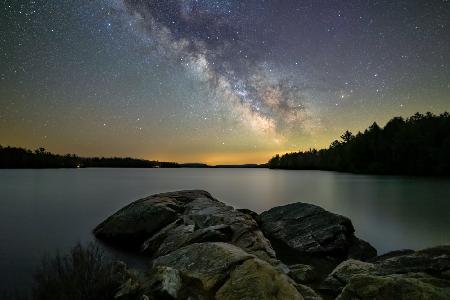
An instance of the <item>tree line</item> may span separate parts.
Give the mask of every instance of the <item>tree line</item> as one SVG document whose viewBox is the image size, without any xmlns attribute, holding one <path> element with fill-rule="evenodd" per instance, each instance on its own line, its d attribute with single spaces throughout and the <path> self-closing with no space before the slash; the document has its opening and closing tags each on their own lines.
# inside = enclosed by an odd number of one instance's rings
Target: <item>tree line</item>
<svg viewBox="0 0 450 300">
<path fill-rule="evenodd" d="M 450 175 L 450 114 L 446 112 L 438 115 L 429 112 L 425 114 L 417 113 L 406 119 L 399 117 L 394 117 L 382 129 L 376 122 L 363 132 L 359 132 L 355 135 L 349 131 L 344 132 L 340 140 L 336 140 L 326 149 L 318 150 L 314 149 L 282 155 L 277 155 L 268 161 L 268 167 L 274 169 L 290 169 L 325 170 L 374 174 L 413 175 L 446 176 Z"/>
<path fill-rule="evenodd" d="M 97 157 L 88 158 L 78 156 L 74 154 L 59 155 L 49 152 L 44 148 L 39 148 L 34 151 L 22 148 L 14 147 L 2 147 L 0 144 L 0 168 L 70 168 L 84 168 L 88 167 L 107 168 L 150 168 L 161 167 L 170 168 L 179 167 L 178 163 L 153 161 L 126 157 L 127 158 L 111 157 L 113 158 Z"/>
</svg>

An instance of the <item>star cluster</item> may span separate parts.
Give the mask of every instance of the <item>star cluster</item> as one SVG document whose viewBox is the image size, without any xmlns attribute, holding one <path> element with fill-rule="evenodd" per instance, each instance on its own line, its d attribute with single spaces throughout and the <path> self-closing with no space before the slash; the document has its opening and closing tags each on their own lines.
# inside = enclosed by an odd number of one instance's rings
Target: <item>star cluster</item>
<svg viewBox="0 0 450 300">
<path fill-rule="evenodd" d="M 326 146 L 344 130 L 361 131 L 374 121 L 381 124 L 396 115 L 407 116 L 417 111 L 441 112 L 450 109 L 450 4 L 447 0 L 425 1 L 290 0 L 284 1 L 258 0 L 182 0 L 18 1 L 6 0 L 1 5 L 0 62 L 0 144 L 30 147 L 44 146 L 55 152 L 74 152 L 84 155 L 126 155 L 165 160 L 223 163 L 264 162 L 274 153 Z"/>
</svg>

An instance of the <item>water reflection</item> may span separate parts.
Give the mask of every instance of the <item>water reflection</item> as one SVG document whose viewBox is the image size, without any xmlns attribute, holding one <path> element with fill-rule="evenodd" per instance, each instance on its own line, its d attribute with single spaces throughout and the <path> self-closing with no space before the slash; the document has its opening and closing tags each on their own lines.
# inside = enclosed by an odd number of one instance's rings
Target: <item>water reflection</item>
<svg viewBox="0 0 450 300">
<path fill-rule="evenodd" d="M 92 228 L 110 214 L 131 201 L 150 194 L 181 189 L 204 189 L 209 191 L 217 198 L 233 206 L 261 212 L 275 206 L 299 201 L 316 204 L 336 213 L 350 217 L 355 225 L 357 235 L 373 244 L 381 253 L 391 250 L 403 248 L 417 249 L 450 242 L 450 179 L 438 179 L 368 176 L 315 171 L 291 171 L 256 169 L 77 169 L 73 170 L 0 170 L 0 268 L 7 277 L 0 280 L 0 288 L 24 285 L 29 285 L 31 271 L 44 253 L 53 252 L 57 249 L 64 251 L 78 242 L 90 242 Z"/>
</svg>

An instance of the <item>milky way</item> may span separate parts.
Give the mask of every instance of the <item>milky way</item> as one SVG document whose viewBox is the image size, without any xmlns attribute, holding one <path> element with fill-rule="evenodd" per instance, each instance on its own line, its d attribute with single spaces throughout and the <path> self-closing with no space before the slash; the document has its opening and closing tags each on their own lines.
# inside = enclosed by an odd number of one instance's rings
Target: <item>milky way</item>
<svg viewBox="0 0 450 300">
<path fill-rule="evenodd" d="M 43 146 L 55 152 L 75 152 L 86 155 L 127 155 L 156 159 L 221 163 L 264 162 L 275 153 L 325 147 L 347 129 L 355 132 L 366 129 L 374 120 L 381 125 L 394 116 L 409 116 L 418 111 L 439 113 L 450 109 L 450 3 L 446 0 L 425 1 L 349 0 L 247 0 L 176 0 L 18 1 L 6 0 L 1 3 L 0 60 L 0 143 L 29 147 Z"/>
<path fill-rule="evenodd" d="M 301 90 L 286 79 L 271 73 L 270 62 L 264 60 L 264 53 L 271 50 L 265 44 L 264 33 L 269 32 L 267 28 L 260 28 L 271 21 L 254 14 L 265 7 L 261 1 L 170 1 L 144 1 L 124 0 L 130 13 L 138 15 L 143 21 L 142 25 L 151 38 L 155 40 L 159 52 L 183 64 L 187 70 L 200 73 L 200 77 L 208 82 L 213 89 L 219 93 L 218 100 L 230 105 L 235 113 L 254 130 L 269 134 L 278 134 L 288 130 L 300 128 L 307 118 Z"/>
</svg>

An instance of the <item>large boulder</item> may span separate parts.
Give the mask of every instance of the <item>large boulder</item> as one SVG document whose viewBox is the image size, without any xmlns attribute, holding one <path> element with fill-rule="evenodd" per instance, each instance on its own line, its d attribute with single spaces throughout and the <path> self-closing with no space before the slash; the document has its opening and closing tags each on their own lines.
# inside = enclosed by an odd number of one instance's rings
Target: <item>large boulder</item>
<svg viewBox="0 0 450 300">
<path fill-rule="evenodd" d="M 410 285 L 416 282 L 416 280 L 432 279 L 439 280 L 450 280 L 448 273 L 450 270 L 450 246 L 441 246 L 417 251 L 405 250 L 388 253 L 371 260 L 371 263 L 351 259 L 343 262 L 334 269 L 323 282 L 320 287 L 323 292 L 333 295 L 337 295 L 351 282 L 354 277 L 361 276 L 370 276 L 378 278 L 383 283 L 392 281 L 406 283 Z M 356 289 L 359 285 L 359 281 L 353 284 L 352 290 Z M 392 275 L 403 275 L 396 277 Z M 408 279 L 414 277 L 412 281 Z"/>
<path fill-rule="evenodd" d="M 450 270 L 450 245 L 448 246 L 439 246 L 417 251 L 412 253 L 408 252 L 402 255 L 398 255 L 384 259 L 381 259 L 376 262 L 377 270 L 378 274 L 397 274 L 419 272 L 426 273 L 436 277 L 450 279 L 447 275 Z"/>
<path fill-rule="evenodd" d="M 178 219 L 180 214 L 184 211 L 184 207 L 187 203 L 199 198 L 208 198 L 212 199 L 212 197 L 208 192 L 199 190 L 194 190 L 190 191 L 183 191 L 159 194 L 140 199 L 124 207 L 108 218 L 100 224 L 93 230 L 96 237 L 103 240 L 117 245 L 121 247 L 138 249 L 144 241 L 156 233 L 161 229 Z"/>
<path fill-rule="evenodd" d="M 227 243 L 200 243 L 193 244 L 177 250 L 167 255 L 159 257 L 153 261 L 154 267 L 161 266 L 167 266 L 178 270 L 188 277 L 201 283 L 202 288 L 205 292 L 213 289 L 225 279 L 232 268 L 244 261 L 253 257 L 242 249 Z"/>
<path fill-rule="evenodd" d="M 215 243 L 204 243 L 192 244 L 155 259 L 153 263 L 153 268 L 176 270 L 181 274 L 182 283 L 180 288 L 177 280 L 160 280 L 166 282 L 174 281 L 175 283 L 169 286 L 178 286 L 177 290 L 172 292 L 172 295 L 178 295 L 177 299 L 186 299 L 190 297 L 197 299 L 217 299 L 221 300 L 232 299 L 304 299 L 292 279 L 272 265 L 254 256 L 231 244 L 219 242 Z"/>
<path fill-rule="evenodd" d="M 268 261 L 275 259 L 275 253 L 270 243 L 262 233 L 252 214 L 237 210 L 213 198 L 207 191 L 193 190 L 159 194 L 138 200 L 123 208 L 108 218 L 94 229 L 94 234 L 100 239 L 120 246 L 139 250 L 148 255 L 155 257 L 167 254 L 192 243 L 207 242 L 227 242 L 237 246 Z"/>
<path fill-rule="evenodd" d="M 353 277 L 341 293 L 336 299 L 339 300 L 421 300 L 427 299 L 432 300 L 446 300 L 450 299 L 450 282 L 434 278 L 421 274 L 404 274 L 400 275 L 397 274 L 393 275 L 378 276 L 372 275 L 357 275 Z"/>
<path fill-rule="evenodd" d="M 285 274 L 281 273 L 268 263 L 258 259 L 249 259 L 238 266 L 230 273 L 229 278 L 221 288 L 216 292 L 216 300 L 251 299 L 277 299 L 282 300 L 286 299 L 299 300 L 304 298 L 298 291 L 293 283 Z"/>
<path fill-rule="evenodd" d="M 94 233 L 99 239 L 143 253 L 153 261 L 151 271 L 131 276 L 124 276 L 123 283 L 116 295 L 116 299 L 130 300 L 145 299 L 193 300 L 214 299 L 292 299 L 321 300 L 316 291 L 326 298 L 351 299 L 450 299 L 450 246 L 441 246 L 418 251 L 402 250 L 376 256 L 376 251 L 371 245 L 355 237 L 353 225 L 348 218 L 334 214 L 314 205 L 298 203 L 274 208 L 260 215 L 248 210 L 237 210 L 215 199 L 205 191 L 193 190 L 154 195 L 134 202 L 118 211 L 95 228 Z M 277 252 L 276 256 L 272 244 Z"/>
<path fill-rule="evenodd" d="M 350 220 L 346 217 L 329 212 L 320 207 L 314 205 L 303 203 L 295 203 L 287 205 L 273 208 L 261 214 L 260 219 L 262 231 L 269 239 L 282 260 L 292 263 L 298 262 L 303 263 L 305 258 L 330 258 L 338 263 L 348 258 L 365 259 L 371 257 L 376 256 L 376 250 L 369 244 L 359 239 L 354 236 L 354 228 Z"/>
<path fill-rule="evenodd" d="M 320 288 L 324 293 L 335 296 L 339 294 L 342 290 L 350 281 L 354 276 L 359 275 L 370 275 L 376 273 L 376 268 L 374 264 L 351 259 L 349 259 L 339 264 L 327 277 L 321 284 Z"/>
</svg>

